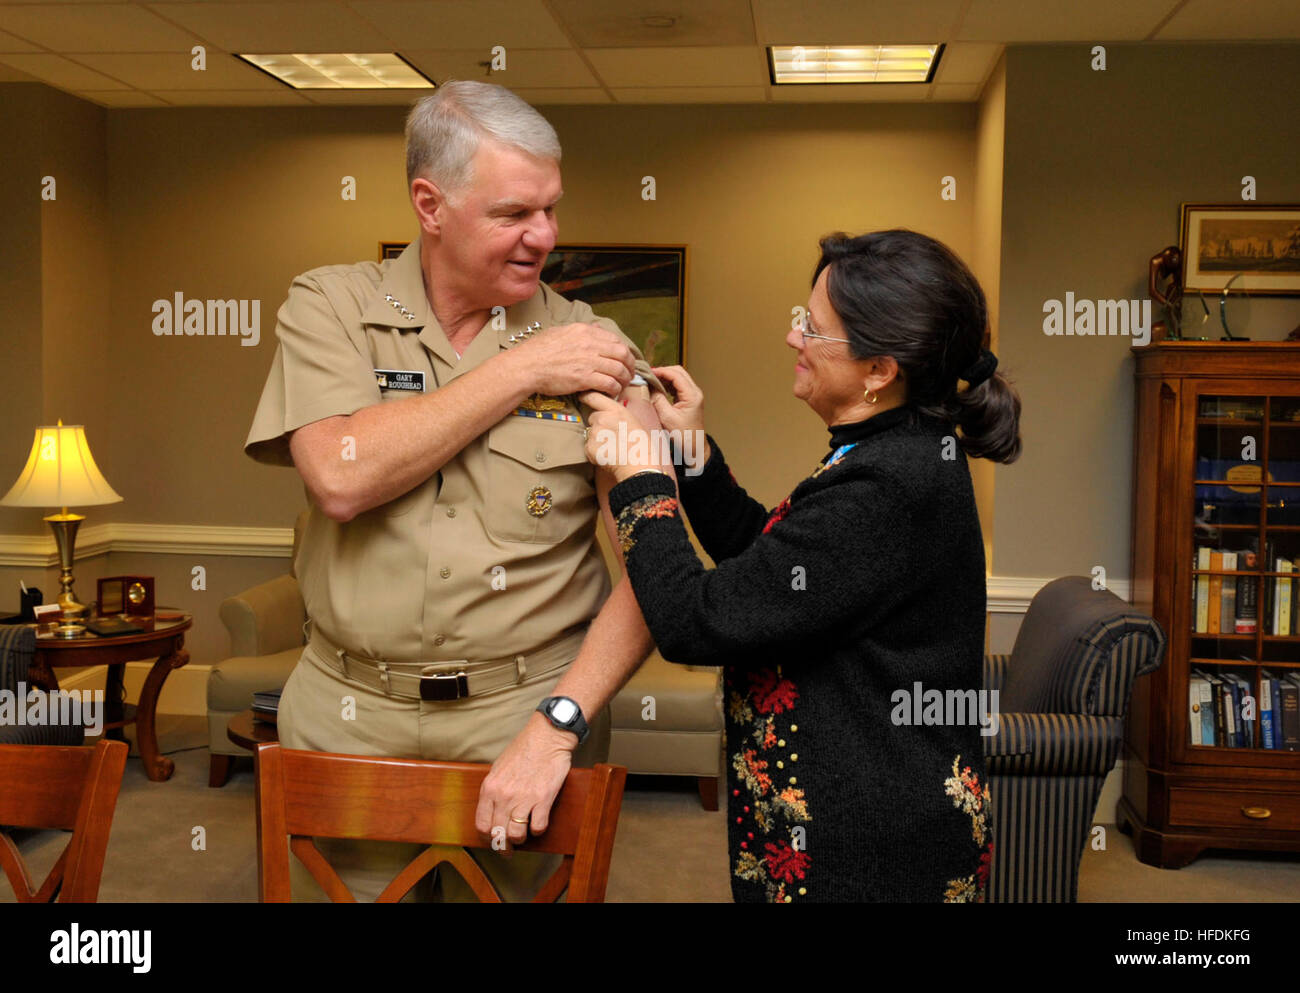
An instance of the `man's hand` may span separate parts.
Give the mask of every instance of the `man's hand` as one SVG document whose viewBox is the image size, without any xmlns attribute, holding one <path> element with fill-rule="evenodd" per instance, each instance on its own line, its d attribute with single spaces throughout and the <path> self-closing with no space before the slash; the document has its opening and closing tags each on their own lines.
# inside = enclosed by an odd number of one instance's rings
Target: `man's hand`
<svg viewBox="0 0 1300 993">
<path fill-rule="evenodd" d="M 525 841 L 529 833 L 541 834 L 548 828 L 551 807 L 571 767 L 573 751 L 578 745 L 577 734 L 555 728 L 541 713 L 534 713 L 525 726 L 495 761 L 481 788 L 475 821 L 476 829 L 493 840 L 501 834 L 494 829 L 502 827 L 509 841 L 516 844 Z"/>
<path fill-rule="evenodd" d="M 546 329 L 519 346 L 503 354 L 503 359 L 521 366 L 533 392 L 551 396 L 561 396 L 594 390 L 616 397 L 630 381 L 635 371 L 635 361 L 630 349 L 617 334 L 593 324 L 570 324 Z"/>
</svg>

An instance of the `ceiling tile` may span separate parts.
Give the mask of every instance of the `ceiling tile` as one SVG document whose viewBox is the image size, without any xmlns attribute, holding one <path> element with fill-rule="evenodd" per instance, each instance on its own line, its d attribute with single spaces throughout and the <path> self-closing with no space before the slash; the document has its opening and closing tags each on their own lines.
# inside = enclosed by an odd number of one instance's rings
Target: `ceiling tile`
<svg viewBox="0 0 1300 993">
<path fill-rule="evenodd" d="M 61 52 L 146 51 L 188 50 L 197 39 L 142 7 L 129 4 L 50 4 L 0 5 L 0 28 L 50 49 Z"/>
<path fill-rule="evenodd" d="M 346 90 L 316 89 L 297 91 L 309 102 L 322 105 L 376 105 L 400 105 L 408 107 L 422 97 L 434 92 L 432 89 L 386 89 Z"/>
<path fill-rule="evenodd" d="M 620 103 L 652 103 L 675 104 L 710 103 L 763 103 L 766 98 L 766 88 L 761 86 L 748 87 L 673 87 L 623 88 L 612 90 L 615 100 Z"/>
<path fill-rule="evenodd" d="M 757 47 L 708 47 L 690 48 L 590 49 L 585 52 L 602 79 L 609 87 L 656 87 L 665 85 L 712 86 L 764 85 L 768 78 L 764 52 Z"/>
<path fill-rule="evenodd" d="M 255 3 L 245 2 L 176 3 L 168 2 L 149 4 L 150 9 L 186 27 L 211 43 L 231 52 L 260 53 L 291 52 L 362 52 L 391 50 L 391 46 L 369 23 L 334 0 L 297 1 L 290 2 Z"/>
<path fill-rule="evenodd" d="M 311 103 L 302 96 L 285 85 L 274 91 L 250 90 L 154 90 L 154 94 L 169 103 L 180 106 L 257 106 L 288 105 L 305 106 Z"/>
<path fill-rule="evenodd" d="M 971 0 L 970 7 L 953 40 L 1002 42 L 1093 41 L 1143 40 L 1176 4 L 1176 0 L 1117 0 L 1113 2 L 1080 4 L 1077 0 L 1036 0 L 1032 4 L 1020 0 Z"/>
<path fill-rule="evenodd" d="M 968 83 L 952 84 L 936 83 L 931 87 L 932 93 L 930 98 L 931 102 L 973 102 L 978 99 L 982 88 L 979 83 Z"/>
<path fill-rule="evenodd" d="M 665 0 L 623 0 L 613 5 L 607 0 L 551 0 L 552 8 L 581 46 L 586 48 L 708 45 L 715 46 L 743 45 L 756 43 L 748 0 L 693 0 L 668 4 Z M 645 18 L 672 18 L 673 24 L 657 26 L 644 24 Z"/>
<path fill-rule="evenodd" d="M 600 84 L 576 51 L 555 49 L 507 49 L 505 53 L 505 70 L 488 74 L 483 64 L 491 59 L 487 50 L 480 48 L 460 51 L 402 51 L 403 56 L 437 82 L 455 79 L 490 81 L 513 89 L 521 87 L 593 87 Z"/>
<path fill-rule="evenodd" d="M 767 45 L 822 44 L 855 45 L 890 43 L 937 43 L 948 39 L 959 17 L 964 0 L 927 0 L 923 4 L 910 0 L 873 0 L 869 3 L 846 3 L 842 0 L 753 0 L 754 15 L 760 31 L 760 43 Z"/>
<path fill-rule="evenodd" d="M 163 101 L 149 94 L 134 90 L 122 90 L 120 91 L 79 91 L 73 94 L 79 98 L 93 102 L 102 106 L 135 108 L 142 107 L 161 107 L 168 106 Z"/>
<path fill-rule="evenodd" d="M 0 63 L 0 82 L 39 82 L 30 75 L 2 63 Z"/>
<path fill-rule="evenodd" d="M 1300 38 L 1300 6 L 1293 0 L 1254 0 L 1248 5 L 1226 5 L 1217 1 L 1189 0 L 1155 36 L 1160 40 L 1226 39 L 1243 40 L 1279 40 Z"/>
<path fill-rule="evenodd" d="M 954 84 L 982 84 L 994 66 L 1003 46 L 993 43 L 957 42 L 945 46 L 935 78 L 935 83 Z"/>
<path fill-rule="evenodd" d="M 773 86 L 771 90 L 772 101 L 790 103 L 861 102 L 922 102 L 928 98 L 930 86 L 926 84 L 844 84 L 822 85 L 808 84 Z"/>
<path fill-rule="evenodd" d="M 172 54 L 87 54 L 74 56 L 78 62 L 119 79 L 132 86 L 146 90 L 175 89 L 276 89 L 285 86 L 263 72 L 227 53 L 215 51 L 208 52 L 205 71 L 191 69 L 192 56 L 186 51 Z"/>
<path fill-rule="evenodd" d="M 65 90 L 96 90 L 128 89 L 127 85 L 55 54 L 7 54 L 0 57 L 1 61 L 30 75 Z"/>
<path fill-rule="evenodd" d="M 351 0 L 351 7 L 389 39 L 390 45 L 417 50 L 446 49 L 480 49 L 487 56 L 493 46 L 528 48 L 570 48 L 569 40 L 539 0 L 439 0 L 414 3 L 397 0 Z"/>
<path fill-rule="evenodd" d="M 0 31 L 0 52 L 6 53 L 11 52 L 37 52 L 41 51 L 39 46 L 32 44 L 6 32 Z"/>
<path fill-rule="evenodd" d="M 522 88 L 514 91 L 531 105 L 584 104 L 609 103 L 611 99 L 604 89 L 596 88 Z"/>
</svg>

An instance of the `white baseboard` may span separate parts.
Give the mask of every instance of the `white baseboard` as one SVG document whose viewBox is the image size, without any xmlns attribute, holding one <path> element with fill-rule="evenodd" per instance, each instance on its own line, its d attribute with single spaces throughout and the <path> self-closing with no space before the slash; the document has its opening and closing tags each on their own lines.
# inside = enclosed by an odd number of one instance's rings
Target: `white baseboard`
<svg viewBox="0 0 1300 993">
<path fill-rule="evenodd" d="M 207 680 L 212 665 L 191 664 L 172 671 L 163 686 L 158 705 L 158 712 L 172 715 L 207 716 Z M 94 666 L 70 671 L 64 669 L 59 679 L 60 688 L 67 690 L 104 690 L 108 666 Z M 126 662 L 123 679 L 127 703 L 137 703 L 146 678 L 154 663 L 150 661 Z"/>
</svg>

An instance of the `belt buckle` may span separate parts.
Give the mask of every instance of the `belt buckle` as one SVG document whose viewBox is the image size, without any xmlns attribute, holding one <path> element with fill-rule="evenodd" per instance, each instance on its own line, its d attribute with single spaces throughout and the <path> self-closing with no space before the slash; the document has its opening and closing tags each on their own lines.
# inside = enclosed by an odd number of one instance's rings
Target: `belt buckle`
<svg viewBox="0 0 1300 993">
<path fill-rule="evenodd" d="M 450 701 L 470 696 L 467 673 L 462 669 L 451 673 L 420 673 L 420 698 L 425 701 Z"/>
</svg>

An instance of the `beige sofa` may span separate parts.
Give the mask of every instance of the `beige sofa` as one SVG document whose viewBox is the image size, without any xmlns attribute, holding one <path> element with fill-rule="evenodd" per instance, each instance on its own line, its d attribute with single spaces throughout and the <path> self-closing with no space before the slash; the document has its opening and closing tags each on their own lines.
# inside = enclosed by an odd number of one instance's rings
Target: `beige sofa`
<svg viewBox="0 0 1300 993">
<path fill-rule="evenodd" d="M 714 668 L 672 665 L 654 652 L 611 703 L 612 728 L 609 762 L 624 766 L 633 774 L 695 777 L 705 809 L 716 810 L 723 730 L 720 671 Z M 219 614 L 230 635 L 232 656 L 213 667 L 207 682 L 211 787 L 222 787 L 228 780 L 235 758 L 252 754 L 232 742 L 227 735 L 228 720 L 250 707 L 253 692 L 282 686 L 301 656 L 307 617 L 291 561 L 290 572 L 224 600 Z M 294 559 L 305 516 L 305 511 L 295 524 Z"/>
</svg>

